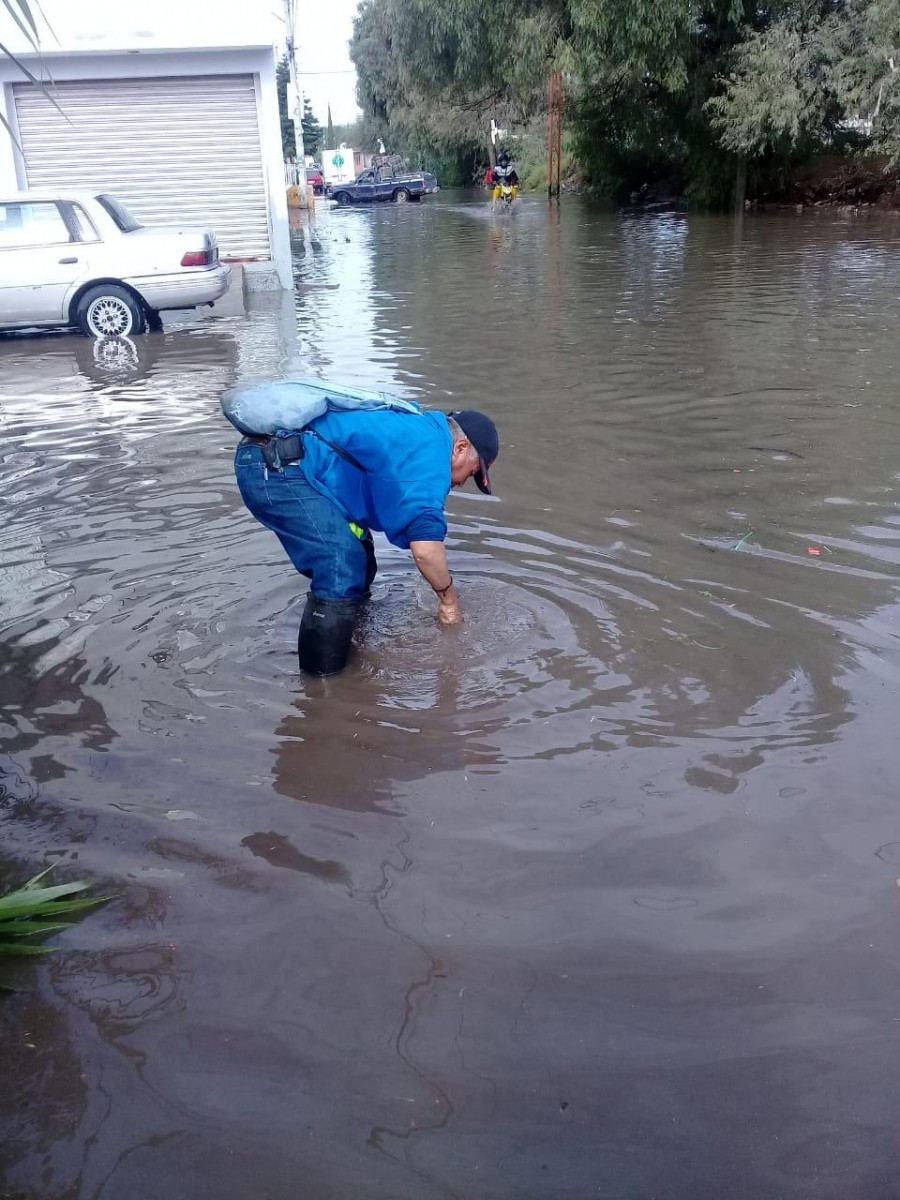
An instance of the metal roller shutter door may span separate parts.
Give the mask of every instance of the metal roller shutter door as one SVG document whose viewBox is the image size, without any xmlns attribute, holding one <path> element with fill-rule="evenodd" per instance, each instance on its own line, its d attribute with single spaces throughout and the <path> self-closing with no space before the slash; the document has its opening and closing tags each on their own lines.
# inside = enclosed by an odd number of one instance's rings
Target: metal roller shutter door
<svg viewBox="0 0 900 1200">
<path fill-rule="evenodd" d="M 32 84 L 15 84 L 14 96 L 28 187 L 66 187 L 105 190 L 122 199 L 142 222 L 202 225 L 215 231 L 223 256 L 270 259 L 268 208 L 258 126 L 255 82 L 252 75 L 59 82 L 54 93 L 65 116 Z"/>
</svg>

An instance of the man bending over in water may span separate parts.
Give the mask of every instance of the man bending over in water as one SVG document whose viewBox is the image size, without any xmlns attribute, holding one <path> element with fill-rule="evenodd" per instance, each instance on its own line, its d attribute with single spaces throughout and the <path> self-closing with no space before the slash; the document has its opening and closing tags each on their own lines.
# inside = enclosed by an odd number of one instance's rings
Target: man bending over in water
<svg viewBox="0 0 900 1200">
<path fill-rule="evenodd" d="M 297 571 L 312 581 L 298 636 L 299 668 L 315 675 L 332 675 L 345 667 L 355 622 L 377 571 L 372 530 L 383 531 L 392 545 L 411 550 L 416 566 L 439 598 L 438 617 L 442 624 L 453 625 L 462 620 L 458 593 L 448 567 L 444 542 L 448 528 L 443 508 L 449 490 L 473 478 L 482 492 L 491 494 L 489 471 L 499 453 L 499 439 L 495 423 L 482 413 L 470 410 L 446 414 L 433 411 L 329 411 L 290 437 L 245 437 L 236 450 L 235 471 L 242 496 L 251 513 L 278 537 Z"/>
</svg>

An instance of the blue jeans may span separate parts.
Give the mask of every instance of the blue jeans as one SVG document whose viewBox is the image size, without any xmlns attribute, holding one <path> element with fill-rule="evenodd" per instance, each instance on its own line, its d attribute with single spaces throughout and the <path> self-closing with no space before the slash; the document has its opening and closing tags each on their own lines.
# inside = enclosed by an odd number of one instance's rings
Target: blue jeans
<svg viewBox="0 0 900 1200">
<path fill-rule="evenodd" d="M 277 535 L 297 571 L 311 579 L 311 592 L 324 599 L 364 599 L 377 570 L 371 532 L 361 539 L 352 532 L 347 520 L 334 504 L 319 493 L 308 480 L 300 463 L 289 464 L 278 471 L 267 469 L 261 446 L 242 441 L 235 453 L 235 474 L 244 503 L 258 521 Z"/>
</svg>

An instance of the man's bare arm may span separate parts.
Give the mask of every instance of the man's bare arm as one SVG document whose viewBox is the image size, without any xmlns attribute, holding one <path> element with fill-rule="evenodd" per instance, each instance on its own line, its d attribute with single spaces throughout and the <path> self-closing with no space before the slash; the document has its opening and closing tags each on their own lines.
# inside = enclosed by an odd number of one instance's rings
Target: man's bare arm
<svg viewBox="0 0 900 1200">
<path fill-rule="evenodd" d="M 439 541 L 412 541 L 410 548 L 417 567 L 423 577 L 437 594 L 440 603 L 439 618 L 442 624 L 455 624 L 461 622 L 462 618 L 458 594 L 449 571 L 444 543 Z"/>
</svg>

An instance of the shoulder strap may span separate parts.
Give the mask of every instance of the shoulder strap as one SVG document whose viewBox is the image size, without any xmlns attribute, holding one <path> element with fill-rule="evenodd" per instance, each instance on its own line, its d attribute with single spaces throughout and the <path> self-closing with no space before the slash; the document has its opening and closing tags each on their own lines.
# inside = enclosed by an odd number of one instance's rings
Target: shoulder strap
<svg viewBox="0 0 900 1200">
<path fill-rule="evenodd" d="M 335 444 L 325 437 L 317 430 L 308 426 L 303 431 L 316 437 L 339 455 L 343 459 L 351 465 L 364 473 L 368 473 L 368 469 L 353 455 L 348 451 Z"/>
</svg>

